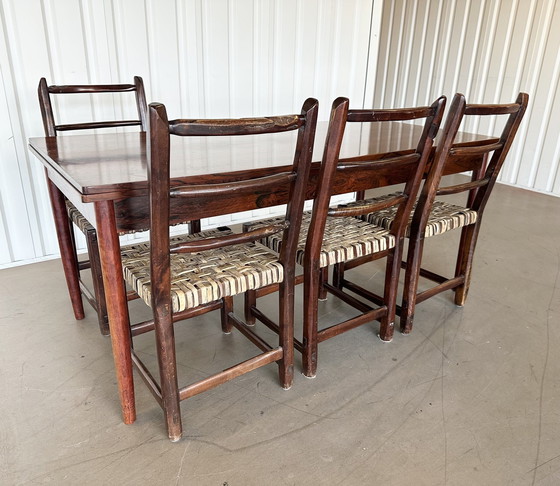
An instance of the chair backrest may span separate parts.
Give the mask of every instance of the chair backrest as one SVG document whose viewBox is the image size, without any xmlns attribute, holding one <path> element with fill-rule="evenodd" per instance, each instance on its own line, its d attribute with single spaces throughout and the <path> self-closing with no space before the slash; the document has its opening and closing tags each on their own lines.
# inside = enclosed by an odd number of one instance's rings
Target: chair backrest
<svg viewBox="0 0 560 486">
<path fill-rule="evenodd" d="M 39 100 L 45 133 L 46 136 L 56 136 L 57 132 L 89 129 L 93 129 L 117 127 L 140 126 L 142 131 L 146 131 L 147 127 L 147 107 L 143 82 L 141 77 L 135 76 L 133 84 L 75 85 L 54 85 L 48 86 L 45 78 L 41 78 L 38 89 Z M 80 123 L 62 124 L 56 124 L 52 104 L 51 95 L 58 94 L 87 94 L 110 93 L 123 93 L 126 92 L 134 92 L 138 115 L 138 119 L 128 120 L 94 121 Z"/>
<path fill-rule="evenodd" d="M 148 155 L 148 169 L 150 201 L 150 231 L 151 279 L 159 284 L 152 287 L 152 303 L 154 311 L 159 305 L 168 303 L 170 298 L 170 254 L 195 252 L 219 248 L 230 245 L 256 241 L 283 230 L 282 246 L 279 258 L 287 275 L 294 273 L 295 256 L 311 162 L 318 110 L 318 100 L 307 99 L 300 114 L 259 118 L 208 120 L 168 120 L 164 105 L 156 103 L 149 104 Z M 248 179 L 242 179 L 225 183 L 212 183 L 203 178 L 200 184 L 170 186 L 170 136 L 224 136 L 269 134 L 298 130 L 294 151 L 294 159 L 290 170 L 272 175 Z M 270 225 L 240 234 L 232 234 L 179 244 L 170 245 L 169 227 L 170 223 L 170 200 L 174 199 L 173 214 L 181 210 L 181 203 L 186 209 L 195 198 L 231 200 L 232 196 L 258 199 L 273 191 L 284 191 L 289 195 L 285 219 L 282 223 Z M 236 212 L 235 204 L 229 204 L 229 212 Z"/>
<path fill-rule="evenodd" d="M 350 110 L 348 98 L 338 98 L 333 102 L 329 126 L 319 179 L 320 183 L 314 200 L 312 217 L 307 241 L 305 254 L 308 261 L 317 261 L 321 247 L 322 238 L 327 217 L 359 216 L 398 205 L 396 217 L 390 231 L 398 238 L 403 237 L 410 213 L 414 204 L 443 114 L 446 102 L 445 97 L 439 97 L 431 106 L 397 109 Z M 378 156 L 374 154 L 347 160 L 339 159 L 340 149 L 342 142 L 346 123 L 380 123 L 399 122 L 424 119 L 424 127 L 415 149 L 409 151 L 407 146 L 400 152 Z M 407 174 L 407 180 L 402 193 L 378 202 L 360 204 L 360 202 L 347 206 L 329 207 L 334 183 L 336 177 L 353 178 L 353 173 L 370 171 L 374 179 L 376 169 L 403 171 Z M 373 182 L 370 187 L 376 187 Z"/>
<path fill-rule="evenodd" d="M 435 197 L 439 196 L 469 192 L 467 207 L 477 212 L 477 220 L 480 221 L 484 209 L 513 141 L 526 110 L 529 98 L 526 93 L 520 93 L 514 103 L 506 104 L 466 104 L 464 95 L 458 93 L 454 97 L 449 110 L 442 134 L 441 143 L 438 143 L 433 163 L 419 197 L 418 205 L 413 218 L 411 231 L 421 231 L 425 228 Z M 468 116 L 498 116 L 496 115 L 508 116 L 507 120 L 498 140 L 494 137 L 464 144 L 455 143 L 455 139 L 462 121 Z M 479 164 L 477 168 L 480 175 L 475 174 L 470 182 L 448 186 L 440 186 L 442 177 L 445 173 L 445 167 L 449 164 L 460 164 L 462 158 L 468 157 L 471 161 L 474 156 L 478 156 Z"/>
</svg>

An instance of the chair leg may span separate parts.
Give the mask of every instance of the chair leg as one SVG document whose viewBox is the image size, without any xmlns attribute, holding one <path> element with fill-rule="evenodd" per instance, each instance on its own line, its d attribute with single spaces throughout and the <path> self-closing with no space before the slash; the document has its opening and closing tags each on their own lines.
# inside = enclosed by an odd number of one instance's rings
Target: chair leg
<svg viewBox="0 0 560 486">
<path fill-rule="evenodd" d="M 256 306 L 257 295 L 256 291 L 252 290 L 248 290 L 244 295 L 244 311 L 245 323 L 250 326 L 254 326 L 256 321 L 255 317 L 251 311 L 251 308 Z"/>
<path fill-rule="evenodd" d="M 317 364 L 318 342 L 317 334 L 318 332 L 318 310 L 319 288 L 319 279 L 315 276 L 319 276 L 319 268 L 315 271 L 306 269 L 304 277 L 304 302 L 307 304 L 304 306 L 303 327 L 303 349 L 302 356 L 303 374 L 310 378 L 316 377 Z"/>
<path fill-rule="evenodd" d="M 68 289 L 69 294 L 76 320 L 84 319 L 85 316 L 79 282 L 78 264 L 76 260 L 76 254 L 72 247 L 72 238 L 71 231 L 66 210 L 66 206 L 64 197 L 58 188 L 48 178 L 47 173 L 47 184 L 52 207 L 56 231 L 61 255 L 61 259 Z"/>
<path fill-rule="evenodd" d="M 294 284 L 293 275 L 291 277 L 285 276 L 285 281 L 280 285 L 279 292 L 279 342 L 283 352 L 282 358 L 279 363 L 279 376 L 282 387 L 287 390 L 292 387 L 294 371 L 294 345 L 293 341 L 294 337 Z"/>
<path fill-rule="evenodd" d="M 464 227 L 462 231 L 455 274 L 455 276 L 463 276 L 464 280 L 463 284 L 455 288 L 455 304 L 459 306 L 464 306 L 467 296 L 471 279 L 473 258 L 480 226 L 480 221 L 477 221 L 475 224 Z"/>
<path fill-rule="evenodd" d="M 405 277 L 401 307 L 400 320 L 400 329 L 403 334 L 407 334 L 411 332 L 413 325 L 416 299 L 424 242 L 424 237 L 410 237 L 408 250 Z"/>
<path fill-rule="evenodd" d="M 397 249 L 387 255 L 387 259 L 385 279 L 384 296 L 384 303 L 387 309 L 386 315 L 381 319 L 379 335 L 380 339 L 385 342 L 390 342 L 393 338 L 395 317 L 396 315 L 396 301 L 398 284 L 402 258 L 402 245 L 399 245 Z"/>
<path fill-rule="evenodd" d="M 173 323 L 170 314 L 164 315 L 158 315 L 156 309 L 155 326 L 158 359 L 160 374 L 162 398 L 162 406 L 164 413 L 167 427 L 168 435 L 171 441 L 175 442 L 181 439 L 182 433 L 182 422 L 181 417 L 177 373 L 175 345 Z"/>
<path fill-rule="evenodd" d="M 333 266 L 332 281 L 333 286 L 339 289 L 342 289 L 342 284 L 344 277 L 344 263 L 342 262 L 343 263 L 338 263 Z"/>
<path fill-rule="evenodd" d="M 319 300 L 323 301 L 327 300 L 327 294 L 328 294 L 327 290 L 323 287 L 323 282 L 328 282 L 328 267 L 324 267 L 320 270 L 320 274 L 319 295 Z"/>
<path fill-rule="evenodd" d="M 227 334 L 230 334 L 233 326 L 232 327 L 231 321 L 229 315 L 233 310 L 233 297 L 229 296 L 222 299 L 222 306 L 220 310 L 221 314 L 222 331 Z"/>
<path fill-rule="evenodd" d="M 92 277 L 94 294 L 97 305 L 97 314 L 100 331 L 102 335 L 109 335 L 110 331 L 109 332 L 108 316 L 102 272 L 98 246 L 97 235 L 97 231 L 88 231 L 85 233 L 90 263 L 90 268 Z"/>
<path fill-rule="evenodd" d="M 191 234 L 197 233 L 201 232 L 201 221 L 199 220 L 191 220 L 189 224 L 189 230 Z"/>
</svg>

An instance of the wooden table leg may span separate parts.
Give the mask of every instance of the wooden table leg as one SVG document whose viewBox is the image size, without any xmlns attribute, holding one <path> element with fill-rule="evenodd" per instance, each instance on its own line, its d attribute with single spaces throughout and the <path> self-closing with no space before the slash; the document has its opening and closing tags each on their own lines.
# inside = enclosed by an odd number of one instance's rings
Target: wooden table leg
<svg viewBox="0 0 560 486">
<path fill-rule="evenodd" d="M 136 417 L 131 352 L 131 339 L 127 300 L 122 274 L 122 266 L 119 240 L 116 228 L 116 221 L 113 201 L 102 201 L 94 203 L 97 225 L 97 232 L 108 315 L 113 354 L 124 423 L 129 424 L 133 423 Z"/>
<path fill-rule="evenodd" d="M 85 316 L 79 281 L 79 275 L 77 258 L 75 253 L 70 224 L 69 224 L 65 200 L 63 195 L 53 182 L 49 179 L 47 173 L 47 182 L 58 240 L 62 263 L 70 298 L 76 320 L 84 319 Z"/>
</svg>

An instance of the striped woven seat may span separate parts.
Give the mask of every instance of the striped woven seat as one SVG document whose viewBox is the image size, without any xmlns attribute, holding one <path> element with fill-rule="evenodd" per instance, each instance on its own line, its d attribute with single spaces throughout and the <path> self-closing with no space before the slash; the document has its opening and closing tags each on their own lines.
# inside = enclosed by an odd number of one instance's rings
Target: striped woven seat
<svg viewBox="0 0 560 486">
<path fill-rule="evenodd" d="M 91 224 L 73 204 L 68 200 L 66 200 L 66 206 L 68 215 L 70 220 L 74 224 L 84 233 L 91 231 L 95 231 L 95 228 Z"/>
<path fill-rule="evenodd" d="M 282 282 L 284 273 L 282 265 L 278 261 L 278 255 L 259 243 L 245 243 L 202 252 L 177 254 L 171 254 L 171 287 L 173 312 L 178 312 L 219 300 L 224 297 L 231 296 L 272 284 Z M 142 243 L 122 247 L 122 260 L 125 280 L 147 304 L 151 306 L 150 253 L 149 243 Z M 228 227 L 187 235 L 182 235 L 170 239 L 172 244 L 191 240 L 221 236 L 232 233 Z"/>
<path fill-rule="evenodd" d="M 425 230 L 425 237 L 430 237 L 442 234 L 451 230 L 470 225 L 475 223 L 477 219 L 477 212 L 473 210 L 460 206 L 451 204 L 437 199 L 433 204 L 431 212 Z M 361 219 L 373 224 L 379 226 L 389 229 L 396 214 L 397 206 L 381 210 L 361 216 Z M 393 197 L 400 193 L 395 193 L 369 199 L 363 201 L 359 201 L 360 204 L 378 202 Z M 406 236 L 410 237 L 410 223 L 406 230 Z M 411 222 L 416 205 L 415 205 L 411 213 L 410 220 Z M 357 203 L 350 203 L 346 206 L 351 206 Z"/>
<path fill-rule="evenodd" d="M 320 257 L 320 268 L 338 263 L 355 259 L 359 257 L 376 253 L 395 247 L 395 237 L 386 229 L 352 217 L 345 217 L 341 218 L 327 218 Z M 306 240 L 311 217 L 311 212 L 305 212 L 303 218 L 296 255 L 296 262 L 303 266 Z M 281 234 L 275 234 L 263 240 L 262 243 L 276 252 L 280 251 Z M 251 224 L 250 228 L 254 228 L 275 222 L 277 217 Z"/>
<path fill-rule="evenodd" d="M 83 233 L 90 231 L 95 231 L 95 228 L 91 224 L 73 204 L 67 199 L 66 206 L 68 215 L 72 223 L 76 225 Z M 142 229 L 137 229 L 126 231 L 119 231 L 119 235 L 131 234 L 144 231 L 148 231 L 149 228 L 144 228 Z M 175 226 L 189 222 L 184 220 L 184 222 L 175 224 L 170 226 Z"/>
</svg>

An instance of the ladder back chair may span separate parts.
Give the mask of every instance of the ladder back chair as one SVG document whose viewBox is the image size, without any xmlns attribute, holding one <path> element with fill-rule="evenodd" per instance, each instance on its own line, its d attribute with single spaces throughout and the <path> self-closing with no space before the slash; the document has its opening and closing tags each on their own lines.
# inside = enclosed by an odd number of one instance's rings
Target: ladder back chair
<svg viewBox="0 0 560 486">
<path fill-rule="evenodd" d="M 433 296 L 450 289 L 455 290 L 455 305 L 464 306 L 471 278 L 474 253 L 485 207 L 526 110 L 528 102 L 528 95 L 520 92 L 514 104 L 466 104 L 463 94 L 455 94 L 434 158 L 434 162 L 424 184 L 406 234 L 410 239 L 405 269 L 405 279 L 402 301 L 399 311 L 401 332 L 407 334 L 412 330 L 415 306 Z M 462 228 L 454 276 L 450 277 L 439 275 L 421 267 L 425 238 L 442 234 L 457 228 Z M 495 116 L 499 115 L 508 117 L 500 136 L 464 144 L 454 143 L 460 124 L 468 116 Z M 471 161 L 474 156 L 478 158 L 478 166 L 466 170 L 472 170 L 471 182 L 448 186 L 440 185 L 447 164 L 460 164 L 463 158 L 468 157 Z M 361 218 L 374 224 L 389 227 L 393 224 L 395 213 L 390 210 L 369 214 Z M 435 197 L 465 193 L 467 201 L 464 206 L 453 204 Z M 418 292 L 418 286 L 420 276 L 437 283 L 434 287 Z M 352 284 L 343 278 L 344 264 L 339 267 L 337 286 L 352 288 Z M 373 198 L 369 202 L 378 201 L 383 198 Z"/>
<path fill-rule="evenodd" d="M 125 279 L 152 309 L 153 321 L 130 326 L 133 336 L 155 329 L 159 374 L 159 384 L 132 349 L 133 362 L 164 412 L 169 438 L 174 441 L 179 440 L 182 433 L 180 401 L 215 387 L 240 375 L 273 362 L 278 362 L 281 385 L 286 389 L 290 388 L 293 378 L 293 335 L 295 255 L 311 161 L 318 108 L 317 100 L 307 99 L 300 114 L 262 118 L 214 120 L 168 120 L 165 107 L 153 102 L 149 107 L 149 129 L 148 168 L 150 207 L 150 242 L 122 248 L 122 260 Z M 201 176 L 197 183 L 178 185 L 170 183 L 170 137 L 238 136 L 280 133 L 297 130 L 293 163 L 289 170 L 272 175 L 249 179 L 242 173 L 229 183 L 216 183 L 211 176 Z M 228 333 L 235 327 L 260 349 L 260 353 L 227 369 L 179 389 L 173 323 L 217 309 L 221 310 L 222 331 Z M 195 211 L 194 206 L 212 203 L 220 205 L 226 215 L 235 209 L 235 200 L 253 201 L 257 204 L 268 194 L 283 194 L 289 197 L 285 218 L 275 223 L 248 233 L 235 233 L 226 227 L 170 238 L 168 227 L 184 214 Z M 278 346 L 269 344 L 233 314 L 233 296 L 269 284 L 279 284 Z M 279 234 L 284 250 L 278 255 L 257 242 L 271 234 Z"/>
<path fill-rule="evenodd" d="M 302 354 L 303 373 L 308 377 L 316 376 L 319 343 L 373 320 L 380 320 L 379 336 L 386 342 L 392 339 L 398 278 L 406 223 L 419 189 L 429 155 L 442 118 L 445 102 L 443 97 L 435 101 L 431 106 L 388 110 L 350 110 L 348 98 L 339 98 L 334 101 L 312 211 L 305 213 L 297 251 L 297 262 L 303 266 L 304 300 L 303 341 L 294 340 L 295 346 Z M 422 135 L 414 148 L 405 147 L 399 152 L 358 157 L 354 159 L 338 159 L 346 123 L 368 123 L 401 122 L 407 120 L 424 120 Z M 361 262 L 364 257 L 387 258 L 383 300 L 380 306 L 374 307 L 327 283 L 324 270 L 328 267 L 344 261 Z M 330 207 L 330 202 L 336 182 L 345 180 L 350 192 L 355 184 L 374 186 L 378 171 L 403 171 L 407 178 L 404 191 L 399 195 L 378 203 L 359 202 L 352 207 Z M 358 316 L 319 330 L 318 315 L 318 301 L 325 290 L 361 312 Z M 357 216 L 385 207 L 395 207 L 397 212 L 396 223 L 390 230 L 359 220 Z M 272 288 L 246 293 L 246 318 L 254 322 L 255 318 L 272 328 L 257 306 L 257 298 L 269 292 Z M 263 242 L 272 249 L 281 250 L 281 242 L 272 235 Z M 271 219 L 255 225 L 269 224 Z"/>
<path fill-rule="evenodd" d="M 39 102 L 43 121 L 45 136 L 57 136 L 59 132 L 77 131 L 81 130 L 138 126 L 141 131 L 146 131 L 147 125 L 146 115 L 147 107 L 143 81 L 141 77 L 135 76 L 132 84 L 74 85 L 47 85 L 46 78 L 41 78 L 38 89 Z M 88 259 L 79 261 L 73 231 L 69 231 L 72 237 L 72 247 L 71 252 L 74 256 L 72 264 L 76 269 L 79 291 L 70 291 L 72 301 L 80 300 L 80 306 L 82 294 L 97 313 L 100 330 L 103 335 L 109 334 L 109 330 L 106 303 L 101 270 L 96 231 L 94 227 L 71 202 L 67 200 L 66 207 L 69 225 L 73 224 L 85 235 L 88 255 Z M 137 118 L 124 120 L 98 121 L 92 121 L 77 123 L 56 124 L 52 96 L 68 94 L 83 94 L 98 95 L 104 93 L 134 93 L 137 113 Z M 93 294 L 80 277 L 80 271 L 90 268 L 92 276 Z M 200 231 L 200 221 L 191 222 L 191 230 Z M 49 193 L 52 189 L 49 182 Z M 129 294 L 129 298 L 136 297 Z"/>
</svg>

